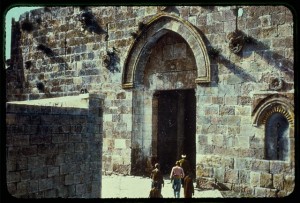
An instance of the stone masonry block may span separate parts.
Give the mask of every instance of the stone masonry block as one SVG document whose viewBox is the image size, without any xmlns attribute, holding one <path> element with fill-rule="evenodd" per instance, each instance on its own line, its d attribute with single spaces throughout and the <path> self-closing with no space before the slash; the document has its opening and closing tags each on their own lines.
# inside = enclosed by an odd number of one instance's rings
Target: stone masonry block
<svg viewBox="0 0 300 203">
<path fill-rule="evenodd" d="M 48 177 L 58 176 L 59 174 L 59 167 L 57 166 L 49 166 L 48 169 Z"/>
<path fill-rule="evenodd" d="M 54 198 L 58 197 L 57 194 L 58 193 L 57 189 L 49 189 L 51 190 L 46 190 L 44 193 L 44 197 L 47 198 Z"/>
<path fill-rule="evenodd" d="M 58 145 L 54 144 L 40 144 L 37 146 L 37 150 L 39 155 L 52 154 L 58 154 Z"/>
<path fill-rule="evenodd" d="M 234 161 L 234 169 L 241 170 L 250 170 L 251 168 L 252 163 L 251 162 L 252 159 L 248 158 L 235 158 Z"/>
<path fill-rule="evenodd" d="M 76 154 L 72 153 L 66 153 L 64 157 L 65 162 L 64 163 L 68 164 L 72 164 L 76 162 Z"/>
<path fill-rule="evenodd" d="M 214 176 L 217 180 L 217 181 L 222 183 L 224 182 L 225 172 L 225 168 L 221 167 L 220 168 L 216 168 L 212 169 L 214 170 Z"/>
<path fill-rule="evenodd" d="M 270 161 L 266 160 L 253 160 L 252 163 L 252 168 L 251 166 L 252 171 L 269 172 L 270 168 Z"/>
<path fill-rule="evenodd" d="M 63 184 L 68 185 L 73 185 L 74 183 L 74 175 L 72 174 L 68 174 L 70 175 L 66 175 L 65 178 L 65 183 Z"/>
<path fill-rule="evenodd" d="M 255 128 L 251 125 L 252 124 L 248 125 L 244 124 L 246 125 L 241 125 L 240 128 L 243 136 L 251 136 L 255 135 Z"/>
<path fill-rule="evenodd" d="M 36 144 L 44 144 L 49 143 L 49 145 L 52 141 L 51 140 L 51 134 L 33 134 L 35 135 L 31 135 L 29 139 L 30 141 L 30 143 L 31 145 Z"/>
<path fill-rule="evenodd" d="M 63 143 L 65 144 L 60 144 L 58 145 L 59 153 L 59 154 L 66 153 L 73 153 L 75 152 L 75 148 L 74 143 Z"/>
<path fill-rule="evenodd" d="M 7 172 L 12 171 L 16 171 L 16 158 L 8 158 L 6 162 L 6 168 Z"/>
<path fill-rule="evenodd" d="M 21 180 L 20 172 L 19 171 L 17 172 L 8 172 L 7 174 L 7 178 L 6 176 L 7 180 L 7 183 L 18 182 Z"/>
<path fill-rule="evenodd" d="M 21 180 L 22 181 L 26 181 L 30 180 L 31 176 L 30 175 L 30 171 L 26 170 L 22 170 L 20 174 Z"/>
<path fill-rule="evenodd" d="M 229 169 L 225 171 L 224 182 L 229 183 L 237 183 L 239 182 L 238 171 L 239 170 L 235 170 Z"/>
<path fill-rule="evenodd" d="M 215 104 L 220 104 L 220 105 L 224 104 L 224 98 L 222 97 L 217 97 L 219 96 L 215 97 L 213 95 L 212 99 L 212 103 Z"/>
<path fill-rule="evenodd" d="M 260 172 L 255 172 L 251 171 L 250 174 L 250 186 L 255 187 L 259 186 L 260 184 Z"/>
<path fill-rule="evenodd" d="M 74 164 L 70 163 L 68 164 L 61 164 L 60 167 L 60 175 L 63 175 L 76 172 L 78 169 L 78 164 Z"/>
<path fill-rule="evenodd" d="M 16 120 L 17 122 L 16 118 L 16 114 L 6 114 L 6 125 L 8 126 L 14 124 L 16 124 Z"/>
<path fill-rule="evenodd" d="M 273 185 L 275 189 L 282 190 L 284 189 L 284 183 L 283 185 L 284 181 L 284 175 L 282 174 L 273 174 Z"/>
<path fill-rule="evenodd" d="M 251 113 L 251 107 L 247 106 L 236 106 L 235 109 L 236 115 L 249 116 Z"/>
<path fill-rule="evenodd" d="M 36 156 L 37 154 L 38 149 L 37 145 L 32 145 L 34 146 L 25 146 L 20 149 L 20 152 L 21 156 L 29 157 L 30 156 Z"/>
<path fill-rule="evenodd" d="M 7 183 L 7 191 L 11 194 L 15 194 L 17 189 L 17 183 Z"/>
<path fill-rule="evenodd" d="M 75 143 L 75 152 L 84 152 L 86 150 L 87 146 L 87 144 L 85 143 Z"/>
<path fill-rule="evenodd" d="M 76 187 L 76 196 L 79 197 L 86 193 L 86 184 L 77 184 Z"/>
<path fill-rule="evenodd" d="M 205 108 L 205 115 L 218 115 L 219 113 L 219 107 L 217 106 L 208 106 L 206 107 Z"/>
<path fill-rule="evenodd" d="M 247 185 L 249 185 L 250 181 L 250 171 L 248 170 L 240 170 L 239 173 L 239 179 L 240 183 Z"/>
<path fill-rule="evenodd" d="M 81 134 L 77 133 L 79 134 L 75 134 L 71 133 L 72 134 L 68 134 L 68 141 L 70 142 L 74 142 L 72 143 L 76 142 L 80 142 L 81 140 Z"/>
<path fill-rule="evenodd" d="M 41 156 L 38 156 L 34 157 L 28 157 L 28 169 L 33 169 L 41 167 L 45 165 L 45 157 Z"/>
<path fill-rule="evenodd" d="M 53 188 L 53 180 L 52 178 L 48 178 L 46 179 L 40 179 L 39 182 L 39 191 L 41 191 L 48 190 Z"/>
<path fill-rule="evenodd" d="M 261 173 L 260 180 L 260 187 L 268 188 L 272 188 L 273 186 L 273 179 L 272 174 L 266 173 L 262 172 L 264 173 Z"/>
<path fill-rule="evenodd" d="M 7 136 L 6 143 L 7 146 L 25 146 L 29 145 L 29 135 L 25 135 L 13 134 L 13 136 Z"/>
<path fill-rule="evenodd" d="M 28 191 L 29 193 L 33 193 L 38 192 L 38 180 L 30 180 L 29 183 L 29 187 Z"/>
<path fill-rule="evenodd" d="M 258 197 L 273 197 L 273 198 L 277 196 L 277 192 L 279 192 L 275 189 L 261 188 L 257 187 L 256 189 L 255 187 L 255 196 Z"/>
<path fill-rule="evenodd" d="M 237 97 L 235 96 L 225 96 L 225 105 L 237 105 Z"/>
<path fill-rule="evenodd" d="M 230 115 L 226 115 L 222 116 L 222 124 L 226 125 L 235 126 L 239 126 L 241 123 L 241 118 L 240 116 Z"/>
<path fill-rule="evenodd" d="M 226 115 L 235 115 L 235 107 L 233 106 L 221 106 L 220 109 L 220 114 L 221 116 Z"/>
<path fill-rule="evenodd" d="M 17 185 L 17 194 L 20 195 L 28 194 L 29 186 L 29 182 L 27 181 L 21 181 L 23 182 L 18 182 Z"/>
<path fill-rule="evenodd" d="M 287 191 L 288 194 L 292 193 L 294 191 L 295 185 L 295 176 L 287 175 L 288 176 L 284 176 L 284 190 Z"/>
<path fill-rule="evenodd" d="M 37 133 L 38 125 L 32 125 L 32 123 L 30 122 L 31 125 L 24 125 L 24 134 L 36 134 Z"/>
<path fill-rule="evenodd" d="M 45 167 L 39 167 L 41 168 L 37 168 L 31 169 L 31 180 L 35 180 L 40 179 L 47 178 L 47 168 Z"/>
<path fill-rule="evenodd" d="M 285 166 L 283 162 L 281 161 L 271 160 L 270 163 L 270 173 L 277 174 L 284 173 L 285 171 Z"/>
<path fill-rule="evenodd" d="M 248 149 L 250 146 L 249 137 L 247 136 L 236 136 L 235 141 L 235 146 L 237 147 L 244 148 Z"/>
</svg>

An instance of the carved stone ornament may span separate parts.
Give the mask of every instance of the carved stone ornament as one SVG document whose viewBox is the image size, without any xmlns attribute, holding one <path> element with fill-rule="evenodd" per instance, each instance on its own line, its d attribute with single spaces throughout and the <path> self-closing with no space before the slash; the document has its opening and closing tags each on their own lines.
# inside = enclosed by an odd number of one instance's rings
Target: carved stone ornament
<svg viewBox="0 0 300 203">
<path fill-rule="evenodd" d="M 103 62 L 103 66 L 107 68 L 110 72 L 114 73 L 115 72 L 120 72 L 120 70 L 119 66 L 120 60 L 118 56 L 117 57 L 117 53 L 118 51 L 114 48 L 113 47 L 113 51 L 107 51 L 107 54 L 102 57 Z"/>
<path fill-rule="evenodd" d="M 227 37 L 229 41 L 229 47 L 230 51 L 236 54 L 240 52 L 241 51 L 243 47 L 245 42 L 244 40 L 244 36 L 242 32 L 238 30 L 237 30 L 234 32 L 229 33 Z"/>
<path fill-rule="evenodd" d="M 158 6 L 158 8 L 160 11 L 164 11 L 169 7 L 167 6 Z"/>
<path fill-rule="evenodd" d="M 110 56 L 109 55 L 105 55 L 102 57 L 103 63 L 103 64 L 105 67 L 109 67 L 110 63 L 111 63 Z"/>
<path fill-rule="evenodd" d="M 270 83 L 270 89 L 275 90 L 281 90 L 283 86 L 283 82 L 282 79 L 278 78 L 273 78 Z"/>
</svg>

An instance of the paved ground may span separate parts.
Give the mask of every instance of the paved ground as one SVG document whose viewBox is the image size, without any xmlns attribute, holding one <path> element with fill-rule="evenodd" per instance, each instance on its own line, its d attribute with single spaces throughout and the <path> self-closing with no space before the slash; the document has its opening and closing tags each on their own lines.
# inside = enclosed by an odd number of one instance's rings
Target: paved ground
<svg viewBox="0 0 300 203">
<path fill-rule="evenodd" d="M 106 176 L 102 175 L 102 198 L 148 198 L 151 185 L 151 179 L 143 177 L 135 176 L 128 176 L 116 175 Z M 200 191 L 195 188 L 195 193 L 193 198 L 222 198 L 220 191 L 216 190 L 212 190 Z M 170 179 L 165 178 L 165 185 L 162 189 L 162 194 L 164 198 L 174 198 L 173 190 L 171 184 Z M 180 197 L 183 198 L 183 189 L 182 187 Z M 194 185 L 195 187 L 195 182 Z"/>
</svg>

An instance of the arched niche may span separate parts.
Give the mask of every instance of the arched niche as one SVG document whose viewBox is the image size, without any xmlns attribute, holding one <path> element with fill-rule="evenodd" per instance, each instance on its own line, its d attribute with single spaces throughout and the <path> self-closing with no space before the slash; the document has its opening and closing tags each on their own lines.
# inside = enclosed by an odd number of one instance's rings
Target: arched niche
<svg viewBox="0 0 300 203">
<path fill-rule="evenodd" d="M 180 35 L 184 39 L 191 49 L 194 55 L 196 63 L 197 72 L 197 76 L 195 80 L 196 83 L 205 83 L 210 82 L 210 63 L 206 48 L 204 43 L 201 37 L 196 29 L 193 25 L 186 21 L 176 16 L 170 14 L 164 13 L 160 13 L 149 21 L 144 27 L 135 40 L 135 41 L 131 46 L 128 54 L 124 64 L 122 79 L 122 88 L 133 88 L 136 84 L 136 79 L 141 76 L 143 68 L 144 68 L 150 53 L 151 49 L 158 39 L 168 32 L 174 32 Z"/>
<path fill-rule="evenodd" d="M 284 161 L 289 159 L 290 144 L 289 139 L 289 123 L 285 116 L 281 113 L 277 112 L 273 112 L 268 118 L 265 127 L 265 158 L 268 160 L 280 160 Z"/>
<path fill-rule="evenodd" d="M 254 109 L 252 113 L 253 119 L 253 125 L 255 126 L 259 126 L 265 124 L 266 124 L 267 120 L 272 114 L 277 113 L 281 113 L 288 121 L 290 126 L 293 127 L 294 125 L 294 107 L 290 100 L 291 99 L 289 99 L 282 95 L 270 95 L 264 99 L 259 102 Z"/>
<path fill-rule="evenodd" d="M 265 159 L 269 160 L 282 161 L 289 161 L 294 164 L 294 152 L 295 148 L 294 139 L 294 107 L 293 103 L 292 98 L 285 95 L 278 94 L 274 94 L 266 97 L 259 102 L 257 104 L 254 108 L 254 111 L 252 112 L 253 120 L 253 125 L 255 126 L 264 128 L 265 132 Z"/>
</svg>

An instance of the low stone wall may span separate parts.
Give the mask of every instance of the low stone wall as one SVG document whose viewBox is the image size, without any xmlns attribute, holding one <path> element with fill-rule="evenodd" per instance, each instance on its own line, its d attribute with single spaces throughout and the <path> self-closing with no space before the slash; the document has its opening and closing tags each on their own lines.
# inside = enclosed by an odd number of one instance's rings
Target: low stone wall
<svg viewBox="0 0 300 203">
<path fill-rule="evenodd" d="M 6 121 L 7 129 L 6 137 L 7 183 L 7 187 L 8 191 L 12 196 L 20 198 L 53 198 L 57 197 L 88 198 L 101 198 L 102 143 L 102 108 L 103 100 L 97 95 L 89 95 L 89 103 L 88 108 L 62 107 L 53 106 L 41 106 L 26 104 L 7 103 Z M 60 102 L 60 97 L 55 99 Z"/>
<path fill-rule="evenodd" d="M 207 163 L 202 165 L 200 163 L 197 167 L 197 177 L 207 177 L 205 178 L 198 178 L 197 183 L 198 187 L 207 186 L 206 182 L 211 182 L 215 185 L 222 188 L 222 190 L 232 190 L 247 197 L 284 197 L 289 195 L 294 191 L 295 183 L 294 167 L 289 161 L 268 160 L 258 159 L 247 157 L 223 157 L 215 155 L 203 155 L 199 157 L 201 163 Z"/>
</svg>

